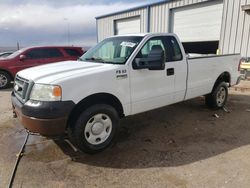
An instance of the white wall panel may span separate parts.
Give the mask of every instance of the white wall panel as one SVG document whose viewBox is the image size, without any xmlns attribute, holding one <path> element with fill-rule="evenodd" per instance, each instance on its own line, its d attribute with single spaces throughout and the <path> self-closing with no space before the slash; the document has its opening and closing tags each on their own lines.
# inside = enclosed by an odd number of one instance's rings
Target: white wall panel
<svg viewBox="0 0 250 188">
<path fill-rule="evenodd" d="M 146 32 L 147 30 L 147 8 L 142 8 L 142 9 L 131 11 L 126 12 L 121 14 L 118 14 L 97 19 L 97 33 L 98 41 L 100 41 L 106 38 L 114 35 L 115 29 L 115 21 L 118 20 L 132 17 L 139 16 L 140 18 L 140 32 Z"/>
<path fill-rule="evenodd" d="M 249 47 L 250 43 L 250 12 L 243 11 L 241 8 L 242 5 L 245 5 L 250 4 L 250 0 L 224 0 L 224 4 L 222 30 L 220 44 L 220 49 L 222 54 L 241 53 L 242 56 L 246 56 L 250 57 L 250 51 Z"/>
<path fill-rule="evenodd" d="M 115 34 L 119 35 L 124 34 L 140 33 L 141 31 L 141 21 L 140 17 L 136 16 L 136 17 L 129 18 L 117 20 L 115 22 Z"/>
<path fill-rule="evenodd" d="M 219 1 L 214 1 L 210 3 L 202 3 L 190 6 L 186 6 L 182 8 L 176 8 L 172 10 L 171 31 L 175 33 L 179 36 L 181 41 L 185 42 L 206 41 L 215 41 L 220 39 L 220 32 L 222 20 L 223 3 Z"/>
</svg>

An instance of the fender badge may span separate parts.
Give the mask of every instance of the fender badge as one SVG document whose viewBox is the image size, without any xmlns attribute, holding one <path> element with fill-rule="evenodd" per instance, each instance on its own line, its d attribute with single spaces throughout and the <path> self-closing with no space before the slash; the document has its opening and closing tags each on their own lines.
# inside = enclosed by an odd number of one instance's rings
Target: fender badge
<svg viewBox="0 0 250 188">
<path fill-rule="evenodd" d="M 121 70 L 116 70 L 116 78 L 119 79 L 126 79 L 128 77 L 127 72 L 127 70 L 125 69 Z"/>
<path fill-rule="evenodd" d="M 126 79 L 128 77 L 127 74 L 122 74 L 124 75 L 117 75 L 116 78 L 119 79 Z"/>
</svg>

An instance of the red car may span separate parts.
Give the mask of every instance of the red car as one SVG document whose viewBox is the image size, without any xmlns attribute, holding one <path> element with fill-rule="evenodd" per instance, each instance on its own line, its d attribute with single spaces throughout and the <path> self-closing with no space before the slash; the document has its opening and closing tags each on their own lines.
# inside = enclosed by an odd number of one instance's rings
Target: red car
<svg viewBox="0 0 250 188">
<path fill-rule="evenodd" d="M 3 59 L 0 59 L 0 89 L 8 88 L 10 85 L 11 81 L 13 81 L 15 76 L 18 71 L 31 67 L 50 63 L 69 60 L 76 60 L 85 53 L 84 52 L 81 47 L 73 47 L 61 46 L 49 47 L 45 46 L 43 47 L 34 47 L 24 48 L 18 51 Z"/>
</svg>

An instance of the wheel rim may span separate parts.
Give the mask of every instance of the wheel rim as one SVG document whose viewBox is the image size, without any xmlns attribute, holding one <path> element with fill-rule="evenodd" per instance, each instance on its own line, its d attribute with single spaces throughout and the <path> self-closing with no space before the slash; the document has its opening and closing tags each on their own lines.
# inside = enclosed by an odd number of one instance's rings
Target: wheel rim
<svg viewBox="0 0 250 188">
<path fill-rule="evenodd" d="M 217 95 L 216 99 L 218 106 L 222 106 L 224 104 L 226 97 L 226 89 L 223 87 L 221 87 L 218 92 Z"/>
<path fill-rule="evenodd" d="M 90 144 L 97 145 L 104 143 L 109 137 L 111 133 L 112 129 L 112 122 L 109 116 L 105 114 L 101 113 L 100 113 L 91 117 L 87 122 L 86 127 L 85 125 L 84 136 L 85 138 Z"/>
<path fill-rule="evenodd" d="M 6 86 L 6 85 L 8 81 L 7 77 L 5 75 L 1 74 L 0 75 L 0 87 L 2 87 Z"/>
</svg>

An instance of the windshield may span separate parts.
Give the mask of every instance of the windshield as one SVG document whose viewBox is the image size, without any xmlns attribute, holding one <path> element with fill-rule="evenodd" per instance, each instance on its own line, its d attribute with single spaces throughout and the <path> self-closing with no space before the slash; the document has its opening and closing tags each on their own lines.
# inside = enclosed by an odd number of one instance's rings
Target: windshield
<svg viewBox="0 0 250 188">
<path fill-rule="evenodd" d="M 8 59 L 14 58 L 19 55 L 26 50 L 26 48 L 22 48 L 24 49 L 21 49 L 17 51 L 16 51 L 10 55 L 5 58 L 9 58 Z"/>
<path fill-rule="evenodd" d="M 127 36 L 125 37 L 115 37 L 106 39 L 101 42 L 84 54 L 79 60 L 84 61 L 88 61 L 105 63 L 118 64 L 125 64 L 127 60 L 141 41 L 143 37 L 139 37 Z"/>
</svg>

